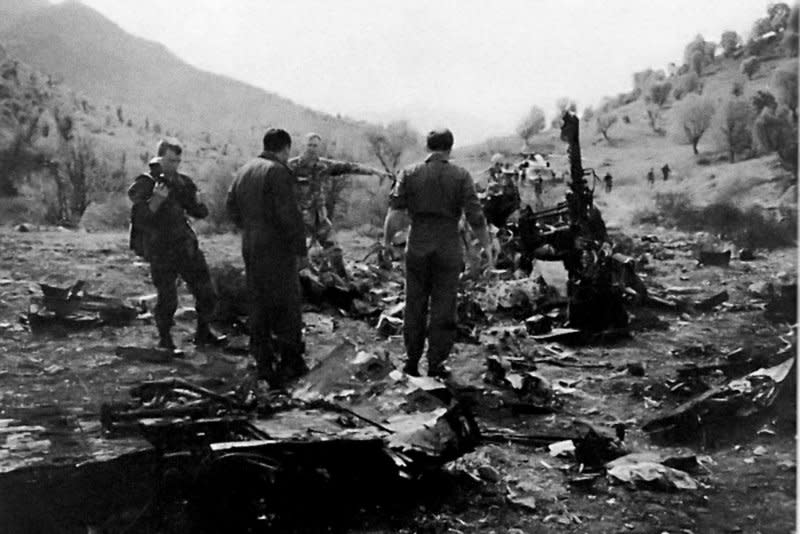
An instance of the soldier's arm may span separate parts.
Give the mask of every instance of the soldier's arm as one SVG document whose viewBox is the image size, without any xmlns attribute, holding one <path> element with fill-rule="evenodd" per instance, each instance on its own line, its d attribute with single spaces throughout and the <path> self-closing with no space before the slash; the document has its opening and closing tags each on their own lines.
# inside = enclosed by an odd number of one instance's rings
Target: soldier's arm
<svg viewBox="0 0 800 534">
<path fill-rule="evenodd" d="M 306 256 L 305 227 L 299 208 L 295 192 L 294 177 L 287 168 L 275 166 L 272 172 L 276 173 L 275 180 L 270 180 L 271 190 L 265 193 L 271 197 L 271 201 L 274 208 L 276 226 L 294 254 L 301 256 Z"/>
<path fill-rule="evenodd" d="M 468 172 L 464 171 L 461 183 L 462 189 L 461 193 L 464 204 L 463 208 L 466 219 L 475 233 L 482 247 L 488 256 L 489 266 L 493 268 L 495 260 L 491 239 L 482 207 L 476 193 L 474 183 L 472 178 Z"/>
<path fill-rule="evenodd" d="M 325 158 L 320 158 L 327 166 L 327 174 L 331 176 L 338 176 L 348 174 L 362 174 L 360 175 L 383 174 L 379 170 L 356 163 L 336 160 Z"/>
<path fill-rule="evenodd" d="M 237 228 L 243 228 L 243 223 L 240 209 L 236 197 L 235 190 L 239 181 L 239 176 L 238 173 L 228 190 L 226 198 L 226 210 L 229 217 Z"/>
<path fill-rule="evenodd" d="M 181 203 L 187 214 L 195 218 L 202 219 L 208 216 L 209 212 L 208 207 L 198 199 L 198 191 L 197 187 L 189 177 L 185 176 L 180 176 L 183 180 L 183 191 L 181 197 Z"/>
<path fill-rule="evenodd" d="M 390 247 L 394 236 L 405 227 L 407 220 L 405 212 L 408 206 L 407 199 L 407 179 L 405 171 L 402 171 L 394 185 L 389 198 L 389 209 L 386 216 L 384 224 L 384 247 Z"/>
<path fill-rule="evenodd" d="M 133 223 L 144 227 L 155 225 L 155 214 L 160 206 L 161 202 L 152 194 L 154 183 L 153 179 L 149 176 L 144 174 L 137 177 L 127 191 L 128 196 L 133 205 L 132 211 Z"/>
</svg>

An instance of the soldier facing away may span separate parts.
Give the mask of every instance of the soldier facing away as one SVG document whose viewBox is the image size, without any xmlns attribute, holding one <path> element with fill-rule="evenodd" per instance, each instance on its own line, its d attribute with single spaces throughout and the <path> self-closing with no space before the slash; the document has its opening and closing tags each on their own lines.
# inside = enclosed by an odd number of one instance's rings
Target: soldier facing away
<svg viewBox="0 0 800 534">
<path fill-rule="evenodd" d="M 655 178 L 654 169 L 652 168 L 651 167 L 647 174 L 647 181 L 650 186 L 653 186 L 655 182 Z"/>
<path fill-rule="evenodd" d="M 603 179 L 605 187 L 605 192 L 609 194 L 612 190 L 613 186 L 613 178 L 609 171 L 607 172 L 604 177 Z"/>
<path fill-rule="evenodd" d="M 336 177 L 348 174 L 383 175 L 381 171 L 358 164 L 321 157 L 322 139 L 319 134 L 311 133 L 307 135 L 305 149 L 303 154 L 289 160 L 288 166 L 298 179 L 298 199 L 306 230 L 312 244 L 317 241 L 325 252 L 326 257 L 337 274 L 343 278 L 347 277 L 342 251 L 334 239 L 332 223 L 330 219 L 335 203 L 338 188 L 334 181 Z"/>
<path fill-rule="evenodd" d="M 198 190 L 191 178 L 178 172 L 181 159 L 182 148 L 176 139 L 162 139 L 157 146 L 158 161 L 151 161 L 151 172 L 139 175 L 128 190 L 128 195 L 133 204 L 132 210 L 131 247 L 150 263 L 152 280 L 158 295 L 154 314 L 159 336 L 159 347 L 171 350 L 177 349 L 170 333 L 178 303 L 177 286 L 178 275 L 185 281 L 196 301 L 197 328 L 194 340 L 196 344 L 222 344 L 226 337 L 214 334 L 209 327 L 216 303 L 216 297 L 205 258 L 199 247 L 198 240 L 185 215 L 200 219 L 208 216 L 208 208 L 198 198 Z"/>
<path fill-rule="evenodd" d="M 667 181 L 671 170 L 668 164 L 665 164 L 661 169 L 662 174 L 663 178 L 663 181 Z"/>
<path fill-rule="evenodd" d="M 250 298 L 250 351 L 256 361 L 259 379 L 266 379 L 270 386 L 277 388 L 308 370 L 303 359 L 301 303 L 298 268 L 306 264 L 306 247 L 304 227 L 296 196 L 296 180 L 287 165 L 292 138 L 285 130 L 270 128 L 264 136 L 262 153 L 239 169 L 228 193 L 226 206 L 231 219 L 242 231 L 242 249 Z"/>
<path fill-rule="evenodd" d="M 464 265 L 461 237 L 459 233 L 459 221 L 463 213 L 477 235 L 492 265 L 494 260 L 486 221 L 476 194 L 473 180 L 468 171 L 449 162 L 454 135 L 448 130 L 431 131 L 427 137 L 427 147 L 431 153 L 425 161 L 404 169 L 397 180 L 390 198 L 390 207 L 385 226 L 387 235 L 393 235 L 403 223 L 402 214 L 407 211 L 412 221 L 406 248 L 406 302 L 404 322 L 404 336 L 407 358 L 404 370 L 408 375 L 419 376 L 418 365 L 423 353 L 426 337 L 428 341 L 427 355 L 429 376 L 446 377 L 448 373 L 444 364 L 454 343 L 456 335 L 456 311 L 458 280 Z"/>
</svg>

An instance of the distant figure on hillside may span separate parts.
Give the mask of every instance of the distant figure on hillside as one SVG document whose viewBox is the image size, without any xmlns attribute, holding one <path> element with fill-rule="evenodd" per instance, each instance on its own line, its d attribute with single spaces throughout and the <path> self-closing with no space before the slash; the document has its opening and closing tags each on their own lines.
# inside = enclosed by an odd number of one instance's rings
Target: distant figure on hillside
<svg viewBox="0 0 800 534">
<path fill-rule="evenodd" d="M 613 180 L 612 175 L 608 172 L 607 172 L 603 179 L 605 186 L 605 192 L 609 194 L 612 190 L 613 184 Z"/>
<path fill-rule="evenodd" d="M 661 169 L 661 170 L 663 177 L 663 181 L 667 181 L 671 170 L 668 164 L 665 164 Z"/>
<path fill-rule="evenodd" d="M 652 169 L 651 167 L 647 174 L 647 180 L 650 186 L 653 186 L 655 181 L 655 176 L 653 167 Z"/>
</svg>

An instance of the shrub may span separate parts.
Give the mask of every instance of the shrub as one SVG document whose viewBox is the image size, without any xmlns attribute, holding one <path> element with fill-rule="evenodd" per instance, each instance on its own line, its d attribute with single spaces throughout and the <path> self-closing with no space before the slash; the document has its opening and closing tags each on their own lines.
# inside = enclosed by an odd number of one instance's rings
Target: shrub
<svg viewBox="0 0 800 534">
<path fill-rule="evenodd" d="M 742 61 L 740 68 L 741 72 L 749 79 L 752 79 L 753 75 L 757 72 L 760 66 L 760 59 L 754 56 L 750 56 Z"/>
<path fill-rule="evenodd" d="M 768 108 L 774 111 L 777 107 L 777 102 L 774 96 L 768 91 L 759 90 L 751 99 L 752 104 L 756 114 L 760 114 L 764 108 Z"/>
<path fill-rule="evenodd" d="M 772 89 L 779 104 L 783 104 L 791 110 L 796 121 L 797 117 L 798 95 L 798 67 L 796 62 L 792 62 L 774 71 L 770 83 Z"/>
<path fill-rule="evenodd" d="M 103 200 L 90 203 L 80 219 L 80 225 L 84 228 L 91 231 L 119 229 L 128 227 L 130 219 L 130 202 L 126 195 L 119 193 L 109 195 Z"/>
<path fill-rule="evenodd" d="M 702 93 L 702 84 L 698 75 L 693 72 L 688 72 L 681 75 L 677 78 L 673 92 L 673 96 L 676 100 L 680 100 L 689 93 Z"/>
<path fill-rule="evenodd" d="M 610 138 L 608 136 L 608 132 L 611 127 L 616 123 L 618 119 L 617 115 L 609 113 L 605 113 L 597 116 L 596 121 L 597 131 L 602 134 L 606 141 L 611 142 Z"/>
<path fill-rule="evenodd" d="M 740 154 L 752 148 L 752 128 L 754 117 L 754 110 L 748 101 L 740 98 L 734 98 L 727 101 L 722 107 L 720 115 L 720 128 L 722 147 L 728 151 L 729 161 L 733 163 L 736 154 Z"/>
<path fill-rule="evenodd" d="M 736 31 L 725 31 L 721 37 L 720 44 L 723 50 L 724 57 L 731 57 L 742 44 L 742 40 Z"/>
<path fill-rule="evenodd" d="M 240 166 L 229 160 L 220 160 L 206 163 L 200 169 L 198 173 L 198 184 L 204 192 L 202 196 L 209 210 L 209 214 L 206 220 L 211 230 L 219 232 L 231 229 L 232 225 L 227 213 L 226 204 L 228 190 L 233 180 L 235 171 Z"/>
</svg>

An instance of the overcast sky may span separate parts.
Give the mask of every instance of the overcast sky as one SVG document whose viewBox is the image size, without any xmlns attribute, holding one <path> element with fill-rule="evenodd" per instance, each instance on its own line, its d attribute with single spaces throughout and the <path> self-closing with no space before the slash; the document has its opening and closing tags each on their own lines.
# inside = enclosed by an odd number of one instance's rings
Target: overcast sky
<svg viewBox="0 0 800 534">
<path fill-rule="evenodd" d="M 732 29 L 746 36 L 754 20 L 766 13 L 767 0 L 492 0 L 391 0 L 136 0 L 83 0 L 131 33 L 162 43 L 184 60 L 203 69 L 237 78 L 319 110 L 379 121 L 408 117 L 420 131 L 445 123 L 463 130 L 455 135 L 463 141 L 477 141 L 489 135 L 510 133 L 530 105 L 539 105 L 552 117 L 557 97 L 570 96 L 578 101 L 580 108 L 598 103 L 603 96 L 631 90 L 633 72 L 649 67 L 664 68 L 671 61 L 678 61 L 686 44 L 698 33 L 717 42 L 723 30 Z"/>
</svg>

